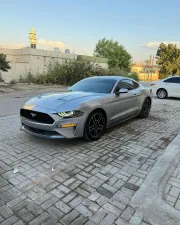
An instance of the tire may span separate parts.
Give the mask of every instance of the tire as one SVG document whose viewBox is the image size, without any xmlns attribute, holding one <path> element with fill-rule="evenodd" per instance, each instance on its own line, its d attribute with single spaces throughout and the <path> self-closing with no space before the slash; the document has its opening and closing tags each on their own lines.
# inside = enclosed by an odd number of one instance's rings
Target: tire
<svg viewBox="0 0 180 225">
<path fill-rule="evenodd" d="M 166 90 L 164 89 L 159 89 L 157 92 L 157 96 L 159 99 L 163 99 L 167 98 L 168 95 Z"/>
<path fill-rule="evenodd" d="M 141 111 L 139 115 L 140 118 L 147 118 L 149 115 L 151 107 L 151 102 L 150 98 L 146 98 L 143 104 Z"/>
<path fill-rule="evenodd" d="M 99 139 L 101 137 L 105 130 L 106 124 L 106 120 L 105 116 L 103 112 L 99 110 L 95 110 L 97 111 L 94 111 L 89 115 L 85 124 L 84 133 L 84 139 L 87 141 L 95 141 Z"/>
</svg>

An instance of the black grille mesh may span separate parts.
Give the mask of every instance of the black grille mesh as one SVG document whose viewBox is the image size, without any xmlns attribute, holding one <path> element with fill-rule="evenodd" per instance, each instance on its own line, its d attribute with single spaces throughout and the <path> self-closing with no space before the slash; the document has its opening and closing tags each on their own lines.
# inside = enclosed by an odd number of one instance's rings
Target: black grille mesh
<svg viewBox="0 0 180 225">
<path fill-rule="evenodd" d="M 21 109 L 20 111 L 20 115 L 26 118 L 39 123 L 49 124 L 53 124 L 54 123 L 54 119 L 49 115 L 41 112 L 32 111 L 32 110 Z"/>
</svg>

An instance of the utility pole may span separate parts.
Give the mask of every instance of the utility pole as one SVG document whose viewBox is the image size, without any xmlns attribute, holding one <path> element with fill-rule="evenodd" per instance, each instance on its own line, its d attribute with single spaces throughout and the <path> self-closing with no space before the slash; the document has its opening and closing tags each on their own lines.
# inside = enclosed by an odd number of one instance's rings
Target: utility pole
<svg viewBox="0 0 180 225">
<path fill-rule="evenodd" d="M 152 65 L 151 70 L 151 79 L 152 81 L 152 76 L 154 63 L 154 54 L 152 58 L 152 62 L 151 67 Z"/>
<path fill-rule="evenodd" d="M 151 69 L 151 67 L 152 55 L 150 55 L 149 64 L 148 72 L 149 70 L 148 77 L 148 81 L 150 79 Z"/>
</svg>

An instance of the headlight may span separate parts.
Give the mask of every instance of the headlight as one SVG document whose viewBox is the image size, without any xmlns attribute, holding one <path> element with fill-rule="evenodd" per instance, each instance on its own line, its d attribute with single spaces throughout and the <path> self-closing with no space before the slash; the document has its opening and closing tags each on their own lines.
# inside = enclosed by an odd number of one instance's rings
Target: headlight
<svg viewBox="0 0 180 225">
<path fill-rule="evenodd" d="M 60 112 L 58 114 L 60 117 L 65 118 L 70 118 L 79 117 L 83 115 L 84 113 L 80 111 L 75 110 L 75 111 Z"/>
</svg>

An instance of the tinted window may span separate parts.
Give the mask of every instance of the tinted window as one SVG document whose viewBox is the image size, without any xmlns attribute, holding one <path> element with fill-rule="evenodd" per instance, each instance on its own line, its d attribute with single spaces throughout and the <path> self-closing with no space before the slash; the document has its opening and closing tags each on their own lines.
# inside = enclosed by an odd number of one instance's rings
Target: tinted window
<svg viewBox="0 0 180 225">
<path fill-rule="evenodd" d="M 85 79 L 77 83 L 71 87 L 71 91 L 78 91 L 87 92 L 104 93 L 111 93 L 112 90 L 114 86 L 117 81 L 113 79 L 109 79 L 95 78 L 88 78 L 90 79 Z"/>
<path fill-rule="evenodd" d="M 117 85 L 114 91 L 114 92 L 118 92 L 119 90 L 125 88 L 123 89 L 127 89 L 127 86 L 123 83 L 120 81 Z"/>
<path fill-rule="evenodd" d="M 124 80 L 120 81 L 124 84 L 122 85 L 125 85 L 128 90 L 132 90 L 135 89 L 135 86 L 133 81 L 131 80 L 125 79 L 127 80 Z"/>
<path fill-rule="evenodd" d="M 175 79 L 175 83 L 176 83 L 180 84 L 180 77 L 175 77 L 177 78 L 173 78 Z"/>
<path fill-rule="evenodd" d="M 164 80 L 164 82 L 169 83 L 175 83 L 175 78 L 168 78 L 170 79 Z"/>
<path fill-rule="evenodd" d="M 139 87 L 139 84 L 131 80 L 125 79 L 127 80 L 123 80 L 118 83 L 115 89 L 115 92 L 117 92 L 121 89 L 126 88 L 124 89 L 132 90 Z"/>
<path fill-rule="evenodd" d="M 135 89 L 136 88 L 140 87 L 139 86 L 139 84 L 138 83 L 133 81 Z"/>
</svg>

